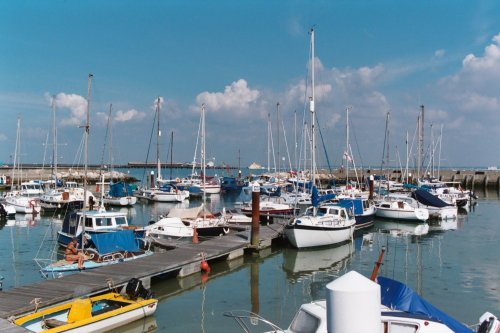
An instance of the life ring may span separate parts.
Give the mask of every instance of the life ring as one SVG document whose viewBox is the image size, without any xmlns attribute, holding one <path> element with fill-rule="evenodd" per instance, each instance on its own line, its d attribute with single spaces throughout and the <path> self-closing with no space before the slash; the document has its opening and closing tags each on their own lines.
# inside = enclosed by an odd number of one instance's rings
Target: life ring
<svg viewBox="0 0 500 333">
<path fill-rule="evenodd" d="M 175 180 L 176 182 L 180 182 L 180 178 L 178 176 Z"/>
</svg>

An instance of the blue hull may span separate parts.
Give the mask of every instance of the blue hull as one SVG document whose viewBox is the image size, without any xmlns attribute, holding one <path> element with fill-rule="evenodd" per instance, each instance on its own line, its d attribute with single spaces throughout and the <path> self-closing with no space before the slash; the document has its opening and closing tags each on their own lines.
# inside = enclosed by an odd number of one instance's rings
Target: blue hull
<svg viewBox="0 0 500 333">
<path fill-rule="evenodd" d="M 355 227 L 356 231 L 358 229 L 366 228 L 374 225 L 374 222 L 375 214 L 372 214 L 368 215 L 356 215 L 355 217 L 356 225 L 355 223 Z"/>
</svg>

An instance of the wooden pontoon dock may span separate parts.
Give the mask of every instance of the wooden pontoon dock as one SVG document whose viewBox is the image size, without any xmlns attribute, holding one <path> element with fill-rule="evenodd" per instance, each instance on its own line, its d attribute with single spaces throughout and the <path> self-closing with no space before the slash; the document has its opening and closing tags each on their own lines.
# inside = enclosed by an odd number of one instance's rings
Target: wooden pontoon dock
<svg viewBox="0 0 500 333">
<path fill-rule="evenodd" d="M 227 235 L 209 239 L 199 243 L 178 243 L 174 249 L 156 253 L 150 256 L 127 262 L 111 265 L 77 273 L 59 278 L 44 280 L 40 282 L 7 290 L 0 292 L 0 332 L 14 333 L 27 331 L 10 323 L 7 319 L 34 311 L 36 302 L 40 308 L 66 302 L 78 297 L 90 296 L 108 291 L 110 286 L 122 287 L 132 278 L 140 278 L 148 288 L 153 280 L 176 276 L 180 278 L 194 275 L 201 272 L 200 264 L 203 258 L 208 262 L 224 260 L 230 261 L 234 259 L 243 257 L 247 251 L 254 252 L 269 248 L 274 240 L 280 240 L 285 225 L 284 221 L 272 223 L 274 224 L 260 226 L 260 242 L 256 249 L 250 245 L 250 230 L 237 231 L 233 230 Z"/>
</svg>

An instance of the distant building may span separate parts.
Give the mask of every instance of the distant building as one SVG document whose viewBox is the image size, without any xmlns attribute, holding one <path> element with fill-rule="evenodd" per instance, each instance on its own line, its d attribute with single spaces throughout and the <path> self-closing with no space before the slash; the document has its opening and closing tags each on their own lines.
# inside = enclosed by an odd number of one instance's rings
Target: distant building
<svg viewBox="0 0 500 333">
<path fill-rule="evenodd" d="M 257 170 L 264 169 L 264 167 L 263 167 L 259 164 L 254 162 L 247 168 L 253 170 Z"/>
</svg>

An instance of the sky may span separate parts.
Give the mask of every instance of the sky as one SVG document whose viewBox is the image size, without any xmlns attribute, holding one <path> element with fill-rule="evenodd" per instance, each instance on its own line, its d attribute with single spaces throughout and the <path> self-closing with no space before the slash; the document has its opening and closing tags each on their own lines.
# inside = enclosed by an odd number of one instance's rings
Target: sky
<svg viewBox="0 0 500 333">
<path fill-rule="evenodd" d="M 424 145 L 428 157 L 433 152 L 435 164 L 444 167 L 500 166 L 500 2 L 495 0 L 357 0 L 154 1 L 0 0 L 0 163 L 12 163 L 17 140 L 20 163 L 52 163 L 52 97 L 55 102 L 58 163 L 83 163 L 82 140 L 88 100 L 90 104 L 89 164 L 105 163 L 124 164 L 130 161 L 153 161 L 156 157 L 156 136 L 151 137 L 155 116 L 155 102 L 160 96 L 160 160 L 170 161 L 170 139 L 173 132 L 173 161 L 190 163 L 195 155 L 202 103 L 206 110 L 206 158 L 216 163 L 244 167 L 255 161 L 266 167 L 270 155 L 271 167 L 277 163 L 283 168 L 296 168 L 309 158 L 303 128 L 310 132 L 310 117 L 305 101 L 310 97 L 310 28 L 315 30 L 315 108 L 317 119 L 318 164 L 339 166 L 346 147 L 346 109 L 349 109 L 349 142 L 355 164 L 373 168 L 381 166 L 386 141 L 391 165 L 405 167 L 408 149 L 409 160 L 414 162 L 416 147 L 415 132 L 420 106 L 424 105 Z M 272 133 L 274 152 L 268 153 L 269 127 Z M 87 94 L 89 73 L 93 75 L 90 98 Z M 16 135 L 18 117 L 21 131 Z M 110 126 L 107 120 L 111 108 Z"/>
</svg>

